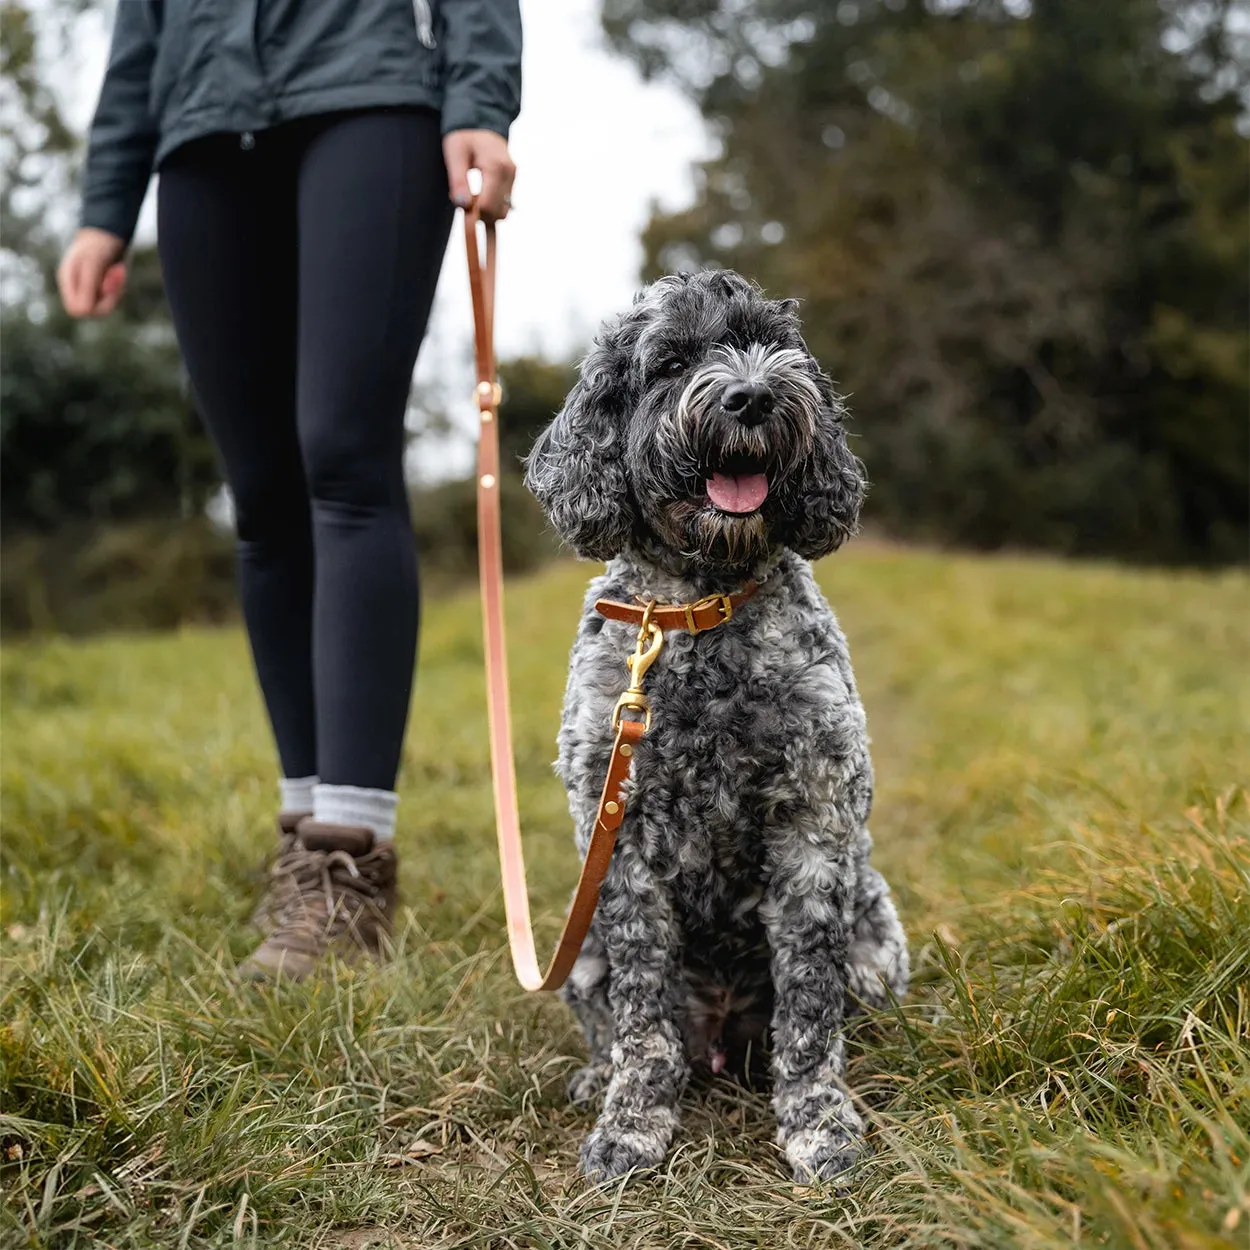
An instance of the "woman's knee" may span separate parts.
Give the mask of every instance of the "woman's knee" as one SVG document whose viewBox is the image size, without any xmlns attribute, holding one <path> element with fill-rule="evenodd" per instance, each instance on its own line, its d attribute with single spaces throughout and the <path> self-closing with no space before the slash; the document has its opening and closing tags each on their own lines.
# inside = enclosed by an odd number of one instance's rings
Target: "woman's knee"
<svg viewBox="0 0 1250 1250">
<path fill-rule="evenodd" d="M 306 434 L 300 440 L 309 495 L 315 504 L 351 510 L 393 509 L 402 497 L 402 446 L 383 445 L 379 440 L 364 440 L 348 421 L 342 421 Z"/>
<path fill-rule="evenodd" d="M 241 545 L 266 549 L 280 546 L 301 545 L 309 541 L 311 523 L 308 490 L 298 465 L 292 470 L 235 474 L 229 483 L 233 501 L 235 530 Z"/>
</svg>

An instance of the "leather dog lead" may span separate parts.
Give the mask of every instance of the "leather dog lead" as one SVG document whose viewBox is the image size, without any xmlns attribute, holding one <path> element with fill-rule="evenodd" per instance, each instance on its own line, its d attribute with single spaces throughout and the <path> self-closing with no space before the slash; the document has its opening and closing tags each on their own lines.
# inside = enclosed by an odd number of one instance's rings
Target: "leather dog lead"
<svg viewBox="0 0 1250 1250">
<path fill-rule="evenodd" d="M 636 651 L 626 659 L 631 681 L 613 711 L 614 738 L 609 767 L 576 890 L 551 962 L 544 973 L 538 962 L 532 929 L 520 827 L 511 726 L 504 617 L 498 419 L 501 391 L 496 377 L 493 326 L 497 241 L 494 222 L 485 221 L 486 251 L 483 259 L 476 230 L 481 217 L 476 200 L 465 210 L 464 224 L 475 332 L 476 397 L 480 414 L 478 452 L 478 537 L 489 728 L 498 846 L 511 955 L 518 980 L 526 990 L 556 990 L 563 984 L 577 957 L 591 923 L 625 810 L 624 788 L 635 751 L 651 722 L 650 705 L 641 681 L 663 647 L 665 630 L 685 629 L 694 635 L 730 620 L 735 609 L 758 589 L 753 582 L 734 595 L 716 596 L 684 605 L 626 604 L 602 599 L 595 606 L 604 616 L 638 625 Z"/>
<path fill-rule="evenodd" d="M 544 973 L 538 962 L 532 929 L 520 829 L 510 715 L 503 596 L 498 409 L 501 398 L 493 346 L 493 323 L 497 237 L 493 222 L 485 222 L 486 254 L 483 262 L 476 229 L 481 216 L 476 201 L 463 214 L 474 320 L 477 381 L 476 396 L 480 413 L 478 455 L 478 534 L 488 712 L 497 835 L 510 948 L 517 977 L 525 990 L 555 990 L 563 984 L 577 957 L 597 905 L 599 889 L 609 865 L 624 807 L 621 791 L 627 777 L 634 748 L 646 730 L 646 722 L 619 715 L 611 763 L 575 895 L 549 967 Z"/>
</svg>

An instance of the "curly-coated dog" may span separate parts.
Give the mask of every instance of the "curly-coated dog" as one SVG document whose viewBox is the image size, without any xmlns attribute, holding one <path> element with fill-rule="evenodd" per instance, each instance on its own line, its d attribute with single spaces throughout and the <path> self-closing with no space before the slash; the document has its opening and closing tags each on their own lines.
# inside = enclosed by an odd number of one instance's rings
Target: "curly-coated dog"
<svg viewBox="0 0 1250 1250">
<path fill-rule="evenodd" d="M 865 488 L 862 465 L 846 446 L 844 407 L 802 339 L 794 301 L 774 302 L 733 271 L 662 278 L 602 330 L 563 409 L 538 439 L 527 462 L 527 483 L 561 534 L 581 556 L 609 562 L 606 573 L 592 581 L 573 651 L 559 740 L 558 772 L 567 788 L 579 849 L 584 854 L 613 744 L 611 716 L 637 629 L 594 611 L 596 598 L 686 603 L 758 582 L 759 591 L 723 624 L 699 635 L 673 630 L 647 680 L 655 721 L 635 753 L 627 811 L 589 935 L 563 994 L 585 1030 L 591 1060 L 569 1084 L 578 1103 L 606 1089 L 603 1111 L 580 1153 L 584 1172 L 601 1179 L 662 1162 L 678 1124 L 678 1101 L 693 1065 L 742 1068 L 763 1049 L 770 1050 L 778 1138 L 797 1179 L 828 1178 L 848 1168 L 857 1154 L 863 1126 L 842 1087 L 844 1014 L 904 994 L 908 975 L 907 945 L 885 880 L 869 863 L 868 819 L 873 787 L 865 723 L 843 634 L 807 563 L 833 551 L 854 532 Z"/>
</svg>

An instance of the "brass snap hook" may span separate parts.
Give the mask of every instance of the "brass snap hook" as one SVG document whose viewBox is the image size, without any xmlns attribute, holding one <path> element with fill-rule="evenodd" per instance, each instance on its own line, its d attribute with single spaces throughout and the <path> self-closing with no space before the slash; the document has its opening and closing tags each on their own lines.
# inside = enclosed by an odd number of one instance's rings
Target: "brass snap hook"
<svg viewBox="0 0 1250 1250">
<path fill-rule="evenodd" d="M 626 659 L 631 677 L 631 689 L 640 687 L 643 678 L 659 654 L 664 642 L 663 630 L 650 619 L 656 605 L 654 600 L 646 604 L 638 634 L 634 653 Z"/>
<path fill-rule="evenodd" d="M 664 630 L 650 619 L 656 605 L 654 600 L 645 606 L 634 653 L 626 658 L 631 681 L 628 687 L 618 700 L 613 710 L 612 725 L 614 730 L 619 727 L 623 711 L 627 709 L 642 713 L 644 717 L 644 730 L 650 728 L 651 718 L 650 700 L 641 687 L 644 677 L 658 656 L 664 644 Z"/>
</svg>

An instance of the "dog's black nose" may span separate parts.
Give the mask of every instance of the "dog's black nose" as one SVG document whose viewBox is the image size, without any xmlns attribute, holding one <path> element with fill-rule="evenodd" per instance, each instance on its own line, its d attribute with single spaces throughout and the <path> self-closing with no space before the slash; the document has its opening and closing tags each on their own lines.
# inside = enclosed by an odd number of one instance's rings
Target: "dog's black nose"
<svg viewBox="0 0 1250 1250">
<path fill-rule="evenodd" d="M 772 411 L 775 403 L 775 398 L 771 390 L 766 384 L 758 382 L 732 383 L 724 392 L 721 402 L 723 409 L 734 416 L 745 425 L 752 426 L 762 423 Z"/>
</svg>

